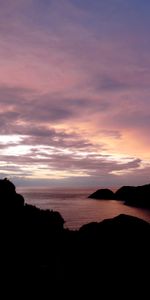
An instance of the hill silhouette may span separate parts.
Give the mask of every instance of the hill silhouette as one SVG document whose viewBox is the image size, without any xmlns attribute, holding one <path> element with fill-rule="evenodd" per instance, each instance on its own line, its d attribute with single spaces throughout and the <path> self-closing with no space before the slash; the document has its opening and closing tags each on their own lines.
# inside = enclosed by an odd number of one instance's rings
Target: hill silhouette
<svg viewBox="0 0 150 300">
<path fill-rule="evenodd" d="M 64 218 L 57 212 L 46 210 L 42 210 L 31 205 L 26 204 L 22 196 L 16 193 L 15 187 L 8 179 L 0 180 L 0 197 L 1 201 L 0 212 L 1 240 L 1 253 L 0 260 L 2 279 L 4 281 L 4 273 L 7 273 L 6 282 L 7 286 L 15 277 L 15 282 L 19 283 L 20 279 L 24 289 L 27 289 L 29 280 L 32 286 L 35 284 L 38 291 L 39 286 L 48 291 L 51 296 L 53 288 L 56 295 L 60 290 L 62 295 L 63 290 L 67 291 L 71 287 L 73 293 L 79 292 L 81 287 L 85 294 L 89 288 L 94 289 L 100 297 L 105 285 L 111 286 L 112 282 L 115 289 L 116 283 L 126 289 L 127 285 L 141 284 L 143 278 L 146 285 L 147 277 L 144 267 L 149 268 L 149 259 L 150 247 L 149 243 L 150 233 L 150 224 L 140 219 L 126 215 L 120 215 L 112 219 L 86 224 L 76 231 L 72 231 L 64 228 Z"/>
<path fill-rule="evenodd" d="M 138 186 L 124 186 L 120 188 L 114 193 L 111 190 L 107 189 L 100 189 L 90 195 L 89 198 L 98 199 L 118 200 L 120 200 L 124 201 L 126 205 L 134 206 L 137 207 L 150 208 L 150 184 L 146 184 L 148 185 Z"/>
<path fill-rule="evenodd" d="M 114 199 L 114 193 L 109 189 L 100 189 L 90 195 L 89 198 L 100 199 L 109 200 Z"/>
</svg>

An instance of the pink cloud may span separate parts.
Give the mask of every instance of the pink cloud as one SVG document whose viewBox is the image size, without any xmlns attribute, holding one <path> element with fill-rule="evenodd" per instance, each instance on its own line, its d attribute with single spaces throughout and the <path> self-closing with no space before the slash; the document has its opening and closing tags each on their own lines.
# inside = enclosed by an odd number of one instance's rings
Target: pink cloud
<svg viewBox="0 0 150 300">
<path fill-rule="evenodd" d="M 17 0 L 13 2 L 9 0 L 0 2 L 1 27 L 0 32 L 1 36 L 0 43 L 0 62 L 1 66 L 0 75 L 0 116 L 1 134 L 12 134 L 25 135 L 24 144 L 31 147 L 31 142 L 39 148 L 40 141 L 50 147 L 55 144 L 55 151 L 60 147 L 78 151 L 79 145 L 87 147 L 87 155 L 97 147 L 93 164 L 97 164 L 96 155 L 99 150 L 102 155 L 112 155 L 117 162 L 109 168 L 110 172 L 117 168 L 121 157 L 132 156 L 134 162 L 138 159 L 150 161 L 148 153 L 149 142 L 148 138 L 150 125 L 149 119 L 149 80 L 150 74 L 149 70 L 150 64 L 148 47 L 142 51 L 139 45 L 143 38 L 139 36 L 137 32 L 125 30 L 123 37 L 121 32 L 117 31 L 111 36 L 104 20 L 101 15 L 101 26 L 107 28 L 105 35 L 100 27 L 93 25 L 93 17 L 90 11 L 78 7 L 69 1 L 51 1 L 50 6 L 46 6 L 44 1 L 39 9 L 34 0 L 22 1 Z M 69 169 L 71 163 L 78 165 L 73 156 L 69 156 L 66 165 Z M 65 141 L 58 133 L 63 132 L 64 136 L 73 132 L 72 139 Z M 86 161 L 89 174 L 93 166 Z M 43 135 L 37 136 L 38 128 L 43 130 Z M 25 156 L 25 160 L 30 162 L 29 156 Z M 100 167 L 105 171 L 104 164 Z M 53 137 L 58 141 L 54 143 Z M 80 134 L 80 140 L 76 137 Z M 60 158 L 60 170 L 62 162 Z M 44 134 L 48 132 L 48 137 Z"/>
</svg>

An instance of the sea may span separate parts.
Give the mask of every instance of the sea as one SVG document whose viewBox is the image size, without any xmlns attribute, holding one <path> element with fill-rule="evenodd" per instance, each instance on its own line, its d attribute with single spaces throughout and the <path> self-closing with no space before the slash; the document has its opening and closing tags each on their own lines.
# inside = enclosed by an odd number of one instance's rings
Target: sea
<svg viewBox="0 0 150 300">
<path fill-rule="evenodd" d="M 111 218 L 116 216 L 120 214 L 125 214 L 135 216 L 147 221 L 150 223 L 150 210 L 145 209 L 141 208 L 132 207 L 125 205 L 122 201 L 108 200 L 97 200 L 88 198 L 89 195 L 95 191 L 94 189 L 63 189 L 41 188 L 23 188 L 19 187 L 16 192 L 20 193 L 24 198 L 26 203 L 33 205 L 42 209 L 47 209 L 57 211 L 61 214 L 65 221 L 64 227 L 73 230 L 77 230 L 83 225 L 92 222 L 99 222 L 105 219 Z"/>
</svg>

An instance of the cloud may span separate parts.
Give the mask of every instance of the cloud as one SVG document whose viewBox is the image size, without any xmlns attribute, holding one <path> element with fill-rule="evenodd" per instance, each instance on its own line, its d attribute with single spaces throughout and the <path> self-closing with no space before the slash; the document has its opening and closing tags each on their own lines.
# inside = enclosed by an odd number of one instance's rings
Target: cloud
<svg viewBox="0 0 150 300">
<path fill-rule="evenodd" d="M 85 1 L 54 1 L 24 0 L 2 1 L 0 3 L 0 62 L 1 66 L 0 81 L 0 136 L 5 138 L 6 144 L 0 141 L 1 171 L 10 171 L 14 176 L 36 178 L 41 175 L 46 180 L 49 170 L 56 171 L 55 180 L 57 177 L 71 178 L 78 175 L 93 182 L 100 176 L 101 180 L 107 182 L 107 178 L 113 182 L 121 177 L 132 173 L 136 182 L 136 173 L 143 161 L 150 162 L 149 149 L 149 130 L 150 126 L 149 109 L 149 103 L 150 90 L 149 85 L 150 67 L 149 52 L 150 48 L 148 27 L 149 28 L 148 4 L 139 3 L 135 5 L 135 1 Z M 18 136 L 19 140 L 15 140 L 14 136 Z"/>
</svg>

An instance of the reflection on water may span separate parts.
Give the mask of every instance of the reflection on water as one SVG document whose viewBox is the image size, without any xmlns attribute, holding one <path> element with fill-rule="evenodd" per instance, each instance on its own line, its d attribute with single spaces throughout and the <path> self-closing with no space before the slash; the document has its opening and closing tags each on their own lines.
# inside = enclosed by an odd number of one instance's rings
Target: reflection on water
<svg viewBox="0 0 150 300">
<path fill-rule="evenodd" d="M 17 192 L 23 195 L 27 203 L 35 205 L 43 209 L 50 209 L 54 210 L 59 211 L 65 220 L 65 227 L 72 229 L 77 229 L 86 223 L 97 221 L 101 221 L 108 218 L 111 218 L 119 214 L 126 214 L 135 216 L 143 219 L 150 222 L 150 210 L 138 208 L 131 207 L 124 205 L 121 201 L 109 200 L 96 200 L 87 198 L 89 194 L 94 191 L 84 190 L 74 190 L 68 189 L 64 190 L 46 189 L 32 189 L 28 190 L 19 188 Z"/>
</svg>

